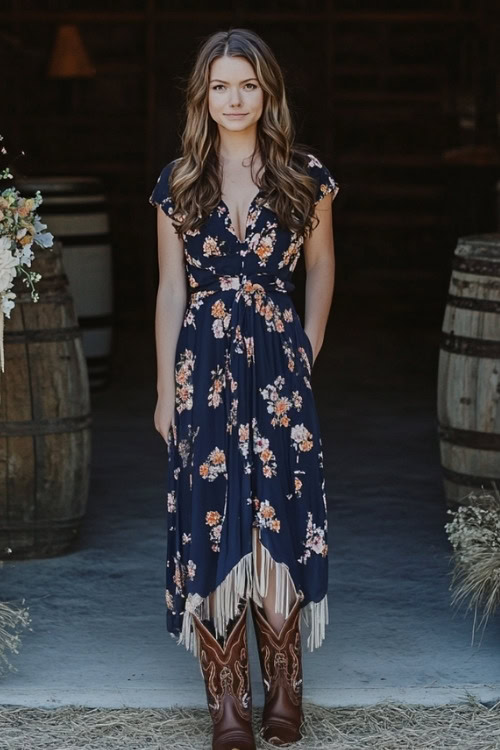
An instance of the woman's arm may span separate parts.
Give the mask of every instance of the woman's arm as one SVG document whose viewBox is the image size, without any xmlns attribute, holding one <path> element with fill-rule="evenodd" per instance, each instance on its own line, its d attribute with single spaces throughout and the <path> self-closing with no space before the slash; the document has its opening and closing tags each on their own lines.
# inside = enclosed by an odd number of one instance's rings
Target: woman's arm
<svg viewBox="0 0 500 750">
<path fill-rule="evenodd" d="M 332 206 L 332 193 L 328 193 L 316 204 L 316 215 L 320 222 L 304 242 L 304 255 L 306 270 L 306 289 L 304 329 L 311 342 L 313 351 L 313 364 L 322 346 L 326 327 L 333 297 L 335 270 Z"/>
<path fill-rule="evenodd" d="M 171 218 L 158 206 L 157 213 L 157 234 L 159 273 L 159 282 L 156 301 L 155 324 L 155 331 L 157 366 L 157 382 L 158 402 L 155 414 L 155 428 L 166 438 L 175 409 L 175 351 L 186 307 L 187 295 L 183 243 L 176 233 Z"/>
</svg>

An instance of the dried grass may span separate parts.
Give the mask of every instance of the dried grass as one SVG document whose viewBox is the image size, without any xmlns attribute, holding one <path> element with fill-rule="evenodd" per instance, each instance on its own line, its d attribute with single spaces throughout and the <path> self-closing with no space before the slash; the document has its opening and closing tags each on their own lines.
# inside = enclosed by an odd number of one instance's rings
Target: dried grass
<svg viewBox="0 0 500 750">
<path fill-rule="evenodd" d="M 22 642 L 22 631 L 26 628 L 33 630 L 29 626 L 32 621 L 29 612 L 29 607 L 24 607 L 25 599 L 23 598 L 20 606 L 10 602 L 0 602 L 0 677 L 9 672 L 18 672 L 17 668 L 8 660 L 8 652 L 18 654 L 20 646 Z M 0 559 L 0 568 L 3 568 L 3 561 Z"/>
<path fill-rule="evenodd" d="M 452 591 L 451 606 L 456 606 L 468 600 L 467 611 L 474 609 L 474 615 L 472 633 L 472 645 L 474 640 L 478 614 L 478 608 L 483 607 L 483 613 L 478 628 L 484 623 L 483 633 L 490 616 L 500 607 L 500 494 L 495 482 L 493 482 L 494 495 L 483 489 L 477 493 L 471 492 L 461 499 L 461 504 L 457 510 L 447 510 L 448 514 L 453 515 L 453 520 L 444 526 L 453 547 L 451 561 L 453 565 L 452 578 L 450 585 Z"/>
<path fill-rule="evenodd" d="M 305 738 L 289 746 L 301 750 L 436 750 L 452 748 L 463 750 L 498 750 L 500 746 L 500 701 L 488 707 L 469 695 L 466 702 L 441 706 L 406 705 L 387 700 L 368 707 L 338 707 L 330 708 L 304 703 L 305 722 Z M 175 708 L 169 709 L 108 709 L 73 706 L 51 709 L 29 708 L 17 706 L 0 706 L 0 742 L 2 750 L 171 750 L 208 750 L 211 746 L 211 721 L 207 710 Z M 261 716 L 261 708 L 254 708 L 254 718 L 256 734 Z M 263 750 L 273 747 L 258 737 L 257 746 Z"/>
</svg>

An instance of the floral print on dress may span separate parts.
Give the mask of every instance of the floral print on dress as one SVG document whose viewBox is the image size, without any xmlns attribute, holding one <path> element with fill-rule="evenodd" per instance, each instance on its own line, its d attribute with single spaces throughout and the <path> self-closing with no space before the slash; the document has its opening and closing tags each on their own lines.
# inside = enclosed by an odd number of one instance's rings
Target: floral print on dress
<svg viewBox="0 0 500 750">
<path fill-rule="evenodd" d="M 210 528 L 210 535 L 211 547 L 212 551 L 217 552 L 219 551 L 219 543 L 221 535 L 222 528 L 221 515 L 218 511 L 208 511 L 206 514 L 206 523 Z"/>
<path fill-rule="evenodd" d="M 214 481 L 218 476 L 226 471 L 226 467 L 224 451 L 216 447 L 210 453 L 206 461 L 201 464 L 200 463 L 199 472 L 201 476 L 209 481 Z"/>
<path fill-rule="evenodd" d="M 292 276 L 307 241 L 299 233 L 283 228 L 260 189 L 249 206 L 243 240 L 237 236 L 227 205 L 221 200 L 202 226 L 182 234 L 188 298 L 176 345 L 174 422 L 169 434 L 166 474 L 167 509 L 166 608 L 167 631 L 193 649 L 193 629 L 188 618 L 191 608 L 207 602 L 210 595 L 244 565 L 252 546 L 252 530 L 270 554 L 287 567 L 296 589 L 303 592 L 302 607 L 310 612 L 316 624 L 324 622 L 328 582 L 327 508 L 320 426 L 312 385 L 312 346 L 305 333 L 291 295 L 295 287 Z M 307 168 L 316 185 L 315 203 L 331 192 L 334 198 L 340 188 L 330 172 L 313 154 L 309 154 Z M 163 167 L 149 200 L 171 218 L 176 214 L 168 182 L 175 160 Z M 315 646 L 319 645 L 321 628 L 314 626 Z"/>
<path fill-rule="evenodd" d="M 196 357 L 191 350 L 187 349 L 180 355 L 180 362 L 176 370 L 175 378 L 176 382 L 176 407 L 179 413 L 185 409 L 192 410 L 193 400 L 192 402 L 193 393 L 192 374 L 196 359 Z"/>
<path fill-rule="evenodd" d="M 212 382 L 208 394 L 208 403 L 210 407 L 217 408 L 223 403 L 223 393 L 225 386 L 225 372 L 223 367 L 219 364 L 211 373 Z"/>
<path fill-rule="evenodd" d="M 313 434 L 307 429 L 303 423 L 293 425 L 291 432 L 292 446 L 298 453 L 300 452 L 311 451 L 313 447 Z"/>
<path fill-rule="evenodd" d="M 270 421 L 273 427 L 282 426 L 286 427 L 290 425 L 290 417 L 288 413 L 294 407 L 298 412 L 302 407 L 303 400 L 301 395 L 298 390 L 293 391 L 290 396 L 279 393 L 285 386 L 286 382 L 284 377 L 280 375 L 276 379 L 273 384 L 269 384 L 264 388 L 259 389 L 262 397 L 267 401 L 267 411 L 273 415 Z"/>
<path fill-rule="evenodd" d="M 261 435 L 257 425 L 257 421 L 254 417 L 253 424 L 253 446 L 255 455 L 259 458 L 262 464 L 262 472 L 264 477 L 271 478 L 277 474 L 277 464 L 275 455 L 271 449 L 271 443 L 270 439 Z"/>
<path fill-rule="evenodd" d="M 312 512 L 309 511 L 307 515 L 307 522 L 306 533 L 304 541 L 305 550 L 302 556 L 297 560 L 302 563 L 306 563 L 313 552 L 326 558 L 328 551 L 328 546 L 326 541 L 327 527 L 327 520 L 325 519 L 324 524 L 322 528 L 313 523 L 312 516 Z"/>
<path fill-rule="evenodd" d="M 255 517 L 254 525 L 260 528 L 268 528 L 275 532 L 279 532 L 280 528 L 280 521 L 276 516 L 276 512 L 274 508 L 267 499 L 262 501 L 254 497 Z"/>
</svg>

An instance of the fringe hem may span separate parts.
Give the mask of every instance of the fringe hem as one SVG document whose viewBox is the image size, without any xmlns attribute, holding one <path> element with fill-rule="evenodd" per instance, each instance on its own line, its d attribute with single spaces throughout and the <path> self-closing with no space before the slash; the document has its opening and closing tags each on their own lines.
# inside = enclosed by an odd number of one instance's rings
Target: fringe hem
<svg viewBox="0 0 500 750">
<path fill-rule="evenodd" d="M 275 611 L 288 617 L 293 604 L 290 600 L 288 582 L 290 581 L 296 596 L 303 598 L 303 591 L 297 591 L 286 563 L 276 563 L 265 546 L 261 543 L 261 562 L 259 571 L 257 564 L 257 543 L 260 539 L 258 528 L 253 527 L 253 549 L 237 563 L 222 582 L 210 595 L 203 597 L 197 594 L 189 594 L 186 600 L 181 633 L 177 636 L 171 633 L 178 645 L 182 645 L 196 657 L 199 653 L 199 639 L 193 620 L 193 613 L 201 619 L 211 619 L 215 629 L 216 636 L 225 636 L 229 621 L 239 614 L 240 597 L 251 598 L 260 606 L 267 593 L 270 572 L 273 565 L 276 570 L 276 584 Z M 301 621 L 310 630 L 307 640 L 307 648 L 311 652 L 322 644 L 329 619 L 327 594 L 318 602 L 310 602 L 301 609 Z M 211 595 L 213 597 L 215 611 L 211 613 L 210 602 Z"/>
</svg>

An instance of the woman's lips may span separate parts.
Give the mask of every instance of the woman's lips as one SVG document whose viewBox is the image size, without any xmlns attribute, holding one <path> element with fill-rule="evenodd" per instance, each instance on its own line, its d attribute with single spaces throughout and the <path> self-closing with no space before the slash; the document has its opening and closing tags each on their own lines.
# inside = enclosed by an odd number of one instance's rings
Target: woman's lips
<svg viewBox="0 0 500 750">
<path fill-rule="evenodd" d="M 234 113 L 232 114 L 225 114 L 226 117 L 235 118 L 243 117 L 247 115 L 249 113 Z"/>
</svg>

